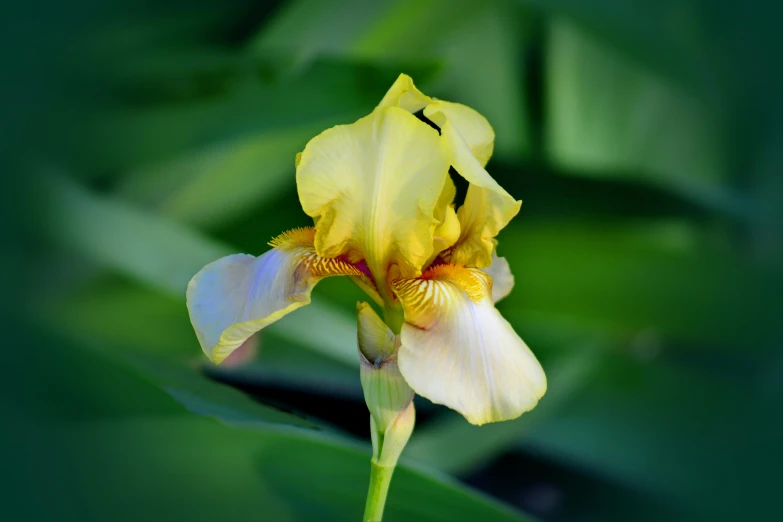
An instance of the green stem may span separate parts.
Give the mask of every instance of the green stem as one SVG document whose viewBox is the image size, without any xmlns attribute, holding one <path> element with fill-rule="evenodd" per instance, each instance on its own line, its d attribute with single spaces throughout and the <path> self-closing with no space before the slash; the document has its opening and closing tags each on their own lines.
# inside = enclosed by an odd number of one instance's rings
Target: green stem
<svg viewBox="0 0 783 522">
<path fill-rule="evenodd" d="M 374 458 L 371 462 L 371 471 L 369 487 L 363 521 L 368 522 L 380 522 L 382 518 L 388 490 L 394 469 L 393 467 L 379 465 Z"/>
<path fill-rule="evenodd" d="M 395 306 L 386 305 L 383 310 L 384 316 L 384 321 L 395 335 L 399 335 L 404 319 L 404 314 L 401 306 L 399 304 Z"/>
</svg>

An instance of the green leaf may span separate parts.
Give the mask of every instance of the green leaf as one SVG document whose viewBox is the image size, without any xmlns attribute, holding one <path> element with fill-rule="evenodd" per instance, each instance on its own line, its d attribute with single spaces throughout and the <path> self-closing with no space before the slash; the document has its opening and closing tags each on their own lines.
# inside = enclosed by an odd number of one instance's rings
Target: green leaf
<svg viewBox="0 0 783 522">
<path fill-rule="evenodd" d="M 521 224 L 507 228 L 500 236 L 498 252 L 508 259 L 516 280 L 515 290 L 498 307 L 521 332 L 537 325 L 552 330 L 572 326 L 605 338 L 627 343 L 646 338 L 677 342 L 684 349 L 707 349 L 725 354 L 743 350 L 747 356 L 769 356 L 768 338 L 775 320 L 770 304 L 783 286 L 783 279 L 773 268 L 760 264 L 713 235 L 708 229 L 681 222 L 640 221 L 621 223 L 582 220 Z"/>
<path fill-rule="evenodd" d="M 336 124 L 350 122 L 370 111 L 397 73 L 378 65 L 331 58 L 316 60 L 292 74 L 271 72 L 264 78 L 262 61 L 237 55 L 238 64 L 231 73 L 214 72 L 220 82 L 214 90 L 201 96 L 186 96 L 184 100 L 151 101 L 146 103 L 122 103 L 123 99 L 93 108 L 89 118 L 75 123 L 89 138 L 90 149 L 74 144 L 81 153 L 79 166 L 90 171 L 107 169 L 131 176 L 129 192 L 138 197 L 157 175 L 143 171 L 158 164 L 175 168 L 194 154 L 197 162 L 201 154 L 214 155 L 222 146 L 224 155 L 249 140 L 281 134 L 291 137 L 309 131 L 319 131 Z M 181 83 L 198 85 L 212 81 L 201 77 L 197 69 L 189 79 L 160 77 L 156 85 L 154 76 L 138 89 L 170 91 Z M 165 174 L 163 181 L 163 195 L 177 187 L 176 174 Z M 142 179 L 140 188 L 135 188 L 135 169 L 139 169 Z M 264 177 L 264 164 L 258 164 L 259 174 Z M 293 154 L 288 160 L 293 166 Z"/>
<path fill-rule="evenodd" d="M 763 372 L 753 373 L 752 385 L 727 373 L 715 375 L 671 359 L 634 359 L 617 352 L 604 360 L 590 387 L 571 400 L 567 408 L 537 424 L 526 434 L 525 443 L 557 460 L 574 464 L 619 482 L 667 496 L 709 518 L 724 520 L 760 515 L 773 507 L 776 470 L 768 464 L 781 460 L 779 441 L 783 435 L 783 425 L 769 416 L 779 401 L 780 386 L 775 394 L 768 383 L 758 382 Z"/>
<path fill-rule="evenodd" d="M 206 264 L 232 252 L 231 248 L 209 239 L 181 225 L 132 207 L 121 201 L 99 198 L 63 178 L 51 176 L 47 181 L 46 192 L 51 204 L 52 227 L 48 231 L 54 241 L 64 249 L 77 252 L 99 265 L 130 277 L 182 301 L 183 314 L 185 309 L 184 297 L 187 284 L 191 277 Z M 291 342 L 303 344 L 312 349 L 348 365 L 357 366 L 355 331 L 355 320 L 349 314 L 336 311 L 322 299 L 271 326 L 268 330 Z M 319 325 L 319 329 L 301 328 L 301 324 Z"/>
<path fill-rule="evenodd" d="M 136 172 L 128 178 L 121 191 L 123 197 L 156 209 L 177 221 L 203 227 L 219 225 L 258 206 L 263 205 L 294 185 L 294 160 L 296 153 L 302 150 L 309 139 L 330 126 L 325 122 L 290 130 L 271 131 L 225 143 L 212 145 L 172 161 L 150 167 Z"/>
<path fill-rule="evenodd" d="M 270 22 L 264 25 L 259 33 L 251 42 L 249 48 L 257 55 L 294 51 L 298 61 L 309 61 L 321 54 L 341 54 L 356 42 L 372 23 L 382 18 L 393 2 L 386 1 L 368 2 L 361 0 L 336 1 L 330 0 L 294 0 L 287 3 Z"/>
<path fill-rule="evenodd" d="M 168 363 L 180 363 L 201 360 L 202 356 L 186 311 L 181 298 L 124 281 L 104 278 L 57 297 L 52 296 L 39 302 L 38 316 L 59 333 L 80 343 L 102 348 L 103 354 L 121 353 L 142 359 L 153 357 Z M 355 367 L 354 354 L 347 354 L 345 346 L 335 347 L 335 352 L 346 353 L 345 359 L 336 359 L 308 346 L 323 344 L 321 340 L 306 337 L 291 324 L 289 336 L 276 333 L 273 327 L 258 334 L 259 352 L 257 364 L 250 361 L 239 367 L 224 367 L 205 364 L 204 371 L 224 381 L 274 385 L 299 389 L 309 389 L 324 393 L 341 393 L 346 396 L 360 398 L 362 393 Z M 346 335 L 354 336 L 356 332 L 350 332 Z"/>
<path fill-rule="evenodd" d="M 599 177 L 633 176 L 644 181 L 678 191 L 699 201 L 739 214 L 747 211 L 742 202 L 727 189 L 728 161 L 724 122 L 694 95 L 690 95 L 675 84 L 632 61 L 616 50 L 602 44 L 571 23 L 556 18 L 551 24 L 547 60 L 547 151 L 556 164 L 582 174 Z"/>
<path fill-rule="evenodd" d="M 67 499 L 68 511 L 80 520 L 149 520 L 184 521 L 243 520 L 339 521 L 360 519 L 369 476 L 369 448 L 323 438 L 318 434 L 306 434 L 267 428 L 243 429 L 221 425 L 206 419 L 171 418 L 85 423 L 53 427 L 39 433 L 36 460 L 49 462 L 49 472 L 61 498 Z M 390 522 L 475 520 L 522 521 L 528 519 L 497 502 L 441 476 L 412 469 L 402 465 L 395 471 L 384 520 Z M 47 486 L 37 483 L 28 485 L 39 491 Z"/>
<path fill-rule="evenodd" d="M 197 369 L 194 365 L 186 366 L 174 364 L 148 357 L 131 356 L 127 360 L 135 367 L 189 411 L 203 416 L 215 418 L 227 423 L 240 426 L 279 425 L 313 429 L 320 429 L 319 425 L 299 417 L 256 402 L 241 392 L 229 386 L 212 381 Z"/>
<path fill-rule="evenodd" d="M 588 33 L 594 38 L 667 77 L 676 79 L 679 84 L 696 84 L 709 72 L 710 60 L 709 33 L 705 29 L 704 3 L 694 0 L 651 2 L 643 0 L 598 0 L 587 3 L 580 0 L 519 0 L 520 4 L 550 17 L 568 21 Z"/>
<path fill-rule="evenodd" d="M 166 392 L 170 397 L 191 412 L 237 425 L 276 424 L 312 429 L 321 428 L 317 424 L 252 400 L 243 393 L 229 386 L 215 382 L 200 370 L 199 351 L 193 350 L 187 358 L 177 354 L 181 346 L 170 347 L 167 342 L 178 341 L 175 336 L 166 338 L 166 329 L 159 325 L 166 322 L 166 316 L 145 323 L 143 315 L 122 315 L 126 323 L 131 318 L 135 329 L 145 332 L 153 341 L 149 346 L 145 341 L 145 335 L 123 335 L 124 330 L 113 326 L 106 328 L 104 321 L 116 322 L 117 317 L 113 314 L 124 310 L 111 300 L 106 303 L 109 311 L 103 309 L 100 316 L 86 304 L 84 295 L 68 296 L 65 302 L 50 303 L 39 314 L 47 328 L 82 349 L 87 348 L 94 359 L 114 363 L 131 369 Z M 105 382 L 100 373 L 96 373 L 84 388 L 88 390 L 102 382 L 101 395 L 111 394 L 115 387 L 115 383 Z M 153 304 L 149 312 L 152 316 L 161 311 L 167 311 L 163 301 L 147 296 L 147 304 Z M 144 386 L 126 386 L 122 391 L 122 396 L 132 396 L 145 391 Z M 198 349 L 191 332 L 186 346 Z M 117 298 L 127 297 L 128 293 L 114 292 Z M 139 301 L 131 301 L 132 305 L 138 305 Z M 123 402 L 113 399 L 112 404 Z M 64 366 L 71 367 L 70 360 Z M 175 321 L 173 327 L 178 329 Z"/>
</svg>

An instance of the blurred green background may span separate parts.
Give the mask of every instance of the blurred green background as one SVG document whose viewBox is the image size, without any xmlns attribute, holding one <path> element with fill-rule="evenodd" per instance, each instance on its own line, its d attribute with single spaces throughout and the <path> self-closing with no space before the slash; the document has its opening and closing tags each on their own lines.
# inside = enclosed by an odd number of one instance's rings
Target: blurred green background
<svg viewBox="0 0 783 522">
<path fill-rule="evenodd" d="M 2 395 L 2 508 L 5 520 L 259 521 L 360 520 L 369 473 L 369 426 L 358 377 L 354 307 L 363 294 L 339 277 L 318 285 L 313 304 L 272 326 L 235 362 L 219 369 L 205 362 L 189 323 L 183 297 L 187 281 L 202 265 L 230 252 L 263 253 L 271 236 L 309 222 L 299 207 L 294 184 L 294 156 L 315 133 L 368 113 L 400 72 L 407 72 L 427 94 L 471 105 L 487 116 L 497 132 L 496 153 L 487 169 L 524 207 L 500 238 L 499 253 L 507 258 L 516 277 L 515 291 L 498 306 L 540 359 L 549 377 L 549 391 L 537 409 L 516 421 L 475 428 L 449 410 L 417 399 L 418 425 L 392 484 L 386 520 L 589 521 L 772 520 L 780 509 L 783 373 L 780 337 L 783 245 L 783 117 L 779 12 L 765 1 L 459 0 L 115 1 L 9 3 L 1 16 L 4 167 L 0 192 L 2 231 L 4 365 Z"/>
</svg>

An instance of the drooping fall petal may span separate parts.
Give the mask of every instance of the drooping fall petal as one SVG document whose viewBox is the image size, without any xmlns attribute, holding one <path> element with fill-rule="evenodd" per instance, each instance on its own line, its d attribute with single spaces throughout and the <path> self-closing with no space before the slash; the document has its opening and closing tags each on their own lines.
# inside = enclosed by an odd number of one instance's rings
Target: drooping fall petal
<svg viewBox="0 0 783 522">
<path fill-rule="evenodd" d="M 316 226 L 315 247 L 319 255 L 330 258 L 345 255 L 352 263 L 364 259 L 382 292 L 387 290 L 384 283 L 390 265 L 398 265 L 401 276 L 412 277 L 419 275 L 423 266 L 432 255 L 434 231 L 439 224 L 436 208 L 442 194 L 451 162 L 451 153 L 436 131 L 399 107 L 378 108 L 368 116 L 350 125 L 340 125 L 327 130 L 311 140 L 298 158 L 297 183 L 300 201 L 305 212 L 315 219 Z"/>
<path fill-rule="evenodd" d="M 334 275 L 362 276 L 362 271 L 339 259 L 326 259 L 317 255 L 313 246 L 314 229 L 299 229 L 283 235 L 273 241 L 275 247 L 259 257 L 245 254 L 230 255 L 207 265 L 191 279 L 187 291 L 187 304 L 191 321 L 203 350 L 216 363 L 220 363 L 253 334 L 291 312 L 310 303 L 310 295 L 313 287 L 323 278 Z"/>
<path fill-rule="evenodd" d="M 399 279 L 392 283 L 405 311 L 405 322 L 401 328 L 398 362 L 401 372 L 414 391 L 436 403 L 443 404 L 463 414 L 469 422 L 478 425 L 515 418 L 534 407 L 546 391 L 546 379 L 543 370 L 534 355 L 495 308 L 491 299 L 491 278 L 479 270 L 441 264 L 430 269 L 417 279 Z"/>
</svg>

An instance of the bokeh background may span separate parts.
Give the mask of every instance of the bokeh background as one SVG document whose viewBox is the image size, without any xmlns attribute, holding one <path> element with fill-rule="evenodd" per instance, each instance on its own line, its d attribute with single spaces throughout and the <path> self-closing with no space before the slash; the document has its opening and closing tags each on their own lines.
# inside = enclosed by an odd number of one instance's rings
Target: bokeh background
<svg viewBox="0 0 783 522">
<path fill-rule="evenodd" d="M 588 521 L 775 520 L 781 490 L 783 369 L 780 337 L 783 245 L 783 119 L 780 18 L 773 2 L 570 0 L 308 0 L 274 1 L 141 0 L 45 2 L 5 4 L 0 23 L 3 59 L 2 298 L 3 350 L 1 455 L 3 520 L 107 521 L 359 521 L 369 473 L 368 419 L 358 378 L 354 307 L 361 294 L 351 283 L 334 277 L 316 287 L 313 304 L 270 327 L 223 368 L 207 364 L 189 324 L 183 297 L 187 281 L 201 266 L 227 253 L 266 251 L 266 241 L 285 229 L 309 224 L 297 201 L 293 157 L 320 130 L 367 114 L 400 72 L 409 73 L 425 93 L 473 106 L 489 118 L 497 133 L 496 153 L 487 169 L 513 196 L 525 200 L 520 214 L 500 236 L 500 249 L 517 277 L 515 291 L 498 306 L 539 357 L 549 376 L 549 391 L 536 410 L 515 421 L 475 428 L 451 411 L 417 399 L 418 425 L 391 486 L 386 520 Z"/>
</svg>

